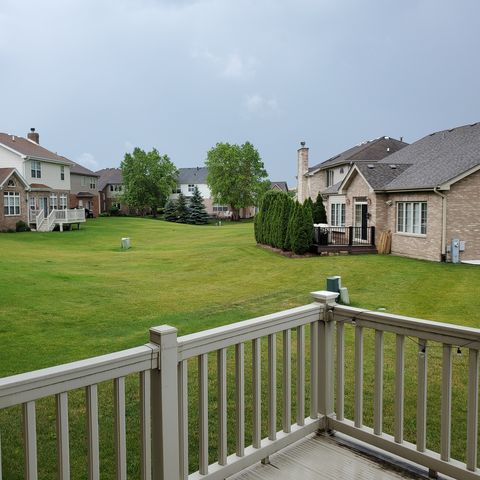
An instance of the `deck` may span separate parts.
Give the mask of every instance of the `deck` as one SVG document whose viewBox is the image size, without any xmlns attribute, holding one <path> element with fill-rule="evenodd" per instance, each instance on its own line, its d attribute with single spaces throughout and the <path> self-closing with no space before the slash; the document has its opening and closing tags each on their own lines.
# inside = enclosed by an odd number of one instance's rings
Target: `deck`
<svg viewBox="0 0 480 480">
<path fill-rule="evenodd" d="M 322 255 L 337 254 L 356 254 L 377 253 L 375 242 L 375 227 L 356 227 L 352 226 L 344 227 L 335 227 L 323 225 L 316 225 L 314 228 L 314 235 L 315 239 L 313 247 L 314 252 Z"/>
<path fill-rule="evenodd" d="M 415 479 L 425 477 L 387 463 L 379 461 L 375 458 L 359 452 L 329 436 L 314 434 L 290 446 L 271 456 L 269 464 L 257 464 L 228 480 L 289 480 L 294 479 L 310 480 L 331 479 L 382 480 L 410 478 Z"/>
</svg>

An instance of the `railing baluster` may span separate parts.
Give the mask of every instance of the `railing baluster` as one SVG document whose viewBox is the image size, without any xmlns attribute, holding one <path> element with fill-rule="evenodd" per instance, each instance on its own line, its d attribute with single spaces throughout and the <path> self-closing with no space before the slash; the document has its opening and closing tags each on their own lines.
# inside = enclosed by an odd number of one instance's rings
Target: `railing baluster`
<svg viewBox="0 0 480 480">
<path fill-rule="evenodd" d="M 383 397 L 384 363 L 384 338 L 383 331 L 379 330 L 375 330 L 375 374 L 374 397 L 374 433 L 377 435 L 381 435 L 383 431 Z"/>
<path fill-rule="evenodd" d="M 252 377 L 253 389 L 252 387 L 253 395 L 253 431 L 252 444 L 254 448 L 260 448 L 261 444 L 261 362 L 260 339 L 259 338 L 252 340 Z"/>
<path fill-rule="evenodd" d="M 420 339 L 418 347 L 417 374 L 417 417 L 416 422 L 417 426 L 416 439 L 417 446 L 417 451 L 424 452 L 426 448 L 426 431 L 427 409 L 427 385 L 428 381 L 427 372 L 427 356 L 426 349 L 427 345 L 426 341 Z"/>
<path fill-rule="evenodd" d="M 218 399 L 218 461 L 219 465 L 226 465 L 228 452 L 227 449 L 227 350 L 223 348 L 217 351 L 217 377 Z"/>
<path fill-rule="evenodd" d="M 469 371 L 468 392 L 467 415 L 467 460 L 466 464 L 468 470 L 475 471 L 477 465 L 478 419 L 478 386 L 479 364 L 479 359 L 478 350 L 473 349 L 469 349 Z"/>
<path fill-rule="evenodd" d="M 68 395 L 65 391 L 56 395 L 56 424 L 57 446 L 57 462 L 58 476 L 60 480 L 68 480 L 70 477 L 69 450 L 69 431 L 68 408 Z"/>
<path fill-rule="evenodd" d="M 240 457 L 244 456 L 244 442 L 245 436 L 244 431 L 245 425 L 245 415 L 244 392 L 245 388 L 244 383 L 244 343 L 235 345 L 235 353 L 236 385 L 236 454 Z"/>
<path fill-rule="evenodd" d="M 23 433 L 24 441 L 25 463 L 25 480 L 37 480 L 38 476 L 37 469 L 37 455 L 36 432 L 36 416 L 35 401 L 30 401 L 23 404 Z"/>
<path fill-rule="evenodd" d="M 179 450 L 180 472 L 180 479 L 188 479 L 189 469 L 188 436 L 188 360 L 184 360 L 178 363 L 178 373 L 177 377 L 178 391 L 178 404 L 179 426 Z"/>
<path fill-rule="evenodd" d="M 276 419 L 277 415 L 276 404 L 276 375 L 277 371 L 276 366 L 276 335 L 271 333 L 268 337 L 268 438 L 271 440 L 276 440 Z"/>
<path fill-rule="evenodd" d="M 200 419 L 199 442 L 199 468 L 200 474 L 205 475 L 208 473 L 208 354 L 202 354 L 198 356 L 199 386 L 199 413 Z"/>
<path fill-rule="evenodd" d="M 91 385 L 86 387 L 86 398 L 87 438 L 88 480 L 99 480 L 100 476 L 99 469 L 99 441 L 98 418 L 98 408 L 97 385 Z"/>
<path fill-rule="evenodd" d="M 151 419 L 150 415 L 151 407 L 151 375 L 150 370 L 140 372 L 140 418 L 141 440 L 141 480 L 151 480 Z"/>
<path fill-rule="evenodd" d="M 0 432 L 0 480 L 2 480 L 2 454 L 1 437 L 1 430 Z"/>
<path fill-rule="evenodd" d="M 125 413 L 125 377 L 120 377 L 115 379 L 114 380 L 114 400 L 115 422 L 115 440 L 116 462 L 116 476 L 117 480 L 126 480 L 126 471 L 127 467 L 126 454 L 126 436 Z"/>
<path fill-rule="evenodd" d="M 282 421 L 283 431 L 288 434 L 291 430 L 291 329 L 283 330 L 283 370 L 282 375 L 283 397 L 283 408 Z"/>
<path fill-rule="evenodd" d="M 305 424 L 305 329 L 303 325 L 296 328 L 297 336 L 297 364 L 296 399 L 296 421 L 297 425 L 302 426 Z"/>
<path fill-rule="evenodd" d="M 355 376 L 354 393 L 355 406 L 354 415 L 354 425 L 358 428 L 362 427 L 363 423 L 363 327 L 359 326 L 355 326 L 355 363 L 354 370 L 355 368 L 354 378 Z"/>
<path fill-rule="evenodd" d="M 404 349 L 405 335 L 396 334 L 396 358 L 395 381 L 395 424 L 394 439 L 396 443 L 403 443 L 404 404 Z"/>
<path fill-rule="evenodd" d="M 450 458 L 451 420 L 451 390 L 452 368 L 452 356 L 451 345 L 443 344 L 442 376 L 441 416 L 441 459 L 448 462 Z"/>
<path fill-rule="evenodd" d="M 341 421 L 344 420 L 344 374 L 345 370 L 344 363 L 345 359 L 344 336 L 344 322 L 337 322 L 336 327 L 337 327 L 336 350 L 336 361 L 337 365 L 336 372 L 336 418 Z"/>
<path fill-rule="evenodd" d="M 318 419 L 318 364 L 317 360 L 318 356 L 318 323 L 316 321 L 310 324 L 310 419 Z"/>
</svg>

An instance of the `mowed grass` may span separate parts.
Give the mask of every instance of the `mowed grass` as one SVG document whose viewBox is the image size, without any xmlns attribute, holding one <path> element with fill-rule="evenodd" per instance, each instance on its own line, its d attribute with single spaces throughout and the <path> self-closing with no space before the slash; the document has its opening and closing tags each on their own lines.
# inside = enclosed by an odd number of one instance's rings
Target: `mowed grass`
<svg viewBox="0 0 480 480">
<path fill-rule="evenodd" d="M 164 324 L 176 326 L 181 335 L 308 303 L 310 291 L 324 289 L 326 276 L 341 275 L 343 284 L 348 287 L 353 305 L 371 309 L 383 308 L 391 312 L 480 328 L 480 268 L 474 266 L 443 264 L 389 256 L 344 256 L 289 259 L 255 246 L 252 223 L 199 226 L 178 225 L 150 219 L 132 218 L 100 218 L 87 221 L 80 231 L 43 233 L 7 234 L 0 236 L 0 264 L 2 268 L 2 287 L 0 291 L 0 377 L 141 345 L 148 342 L 148 327 Z M 22 478 L 19 408 L 0 413 L 4 471 L 11 479 Z M 47 399 L 37 403 L 41 478 L 55 478 L 54 401 Z M 469 353 L 465 349 L 463 356 L 455 358 L 454 385 L 454 431 L 452 451 L 457 458 L 463 458 L 465 423 L 465 374 Z M 73 478 L 85 478 L 84 406 L 83 392 L 75 392 L 70 397 Z M 439 448 L 438 420 L 441 350 L 436 346 L 429 351 L 431 385 L 429 399 L 429 448 Z M 136 377 L 127 380 L 127 403 L 129 442 L 129 473 L 135 478 L 138 474 L 138 382 Z M 406 416 L 405 435 L 408 440 L 415 440 L 416 344 L 407 340 Z M 102 471 L 105 478 L 113 478 L 114 467 L 112 415 L 107 413 L 100 416 Z M 386 335 L 385 431 L 392 432 L 394 339 Z M 191 469 L 197 469 L 196 365 L 190 362 L 190 432 Z M 373 390 L 373 336 L 367 335 L 365 349 L 365 423 L 371 425 L 371 398 Z M 346 338 L 346 413 L 353 418 L 353 333 L 349 331 Z M 208 367 L 211 373 L 210 404 L 211 434 L 210 457 L 215 459 L 217 441 L 215 433 L 215 360 L 213 355 Z M 246 350 L 247 446 L 251 437 L 250 365 L 248 344 Z M 111 384 L 100 385 L 100 403 L 106 413 L 111 411 Z M 233 391 L 229 388 L 229 450 L 234 450 L 233 418 Z M 132 249 L 125 251 L 120 250 L 120 238 L 131 237 Z M 229 368 L 233 370 L 233 352 L 229 352 Z M 277 397 L 281 400 L 281 382 L 279 376 Z M 281 365 L 281 343 L 279 339 L 278 365 Z"/>
</svg>

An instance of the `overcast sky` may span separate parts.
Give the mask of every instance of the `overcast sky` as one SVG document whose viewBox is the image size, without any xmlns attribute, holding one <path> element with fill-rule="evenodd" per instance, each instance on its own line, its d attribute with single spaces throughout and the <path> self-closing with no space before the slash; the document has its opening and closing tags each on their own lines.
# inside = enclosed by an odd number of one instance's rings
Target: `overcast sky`
<svg viewBox="0 0 480 480">
<path fill-rule="evenodd" d="M 362 141 L 385 135 L 412 141 L 434 131 L 480 121 L 480 2 L 476 0 L 348 0 L 194 0 L 0 0 L 0 131 L 25 136 L 30 127 L 37 127 L 42 145 L 94 169 L 119 165 L 125 152 L 136 146 L 167 153 L 178 167 L 203 165 L 208 150 L 218 142 L 242 143 L 248 139 L 258 148 L 271 179 L 295 184 L 297 147 L 302 139 L 310 148 L 310 164 L 317 163 Z"/>
</svg>

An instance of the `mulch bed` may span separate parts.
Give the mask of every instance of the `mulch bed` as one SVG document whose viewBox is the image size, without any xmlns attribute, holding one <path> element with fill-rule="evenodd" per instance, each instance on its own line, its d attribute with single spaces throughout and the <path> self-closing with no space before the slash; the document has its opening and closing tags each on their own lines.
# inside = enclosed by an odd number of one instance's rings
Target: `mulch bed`
<svg viewBox="0 0 480 480">
<path fill-rule="evenodd" d="M 272 247 L 268 245 L 261 244 L 257 244 L 257 247 L 267 250 L 285 257 L 292 258 L 305 258 L 319 256 L 310 252 L 303 255 L 297 255 L 290 251 L 284 251 L 281 249 Z"/>
</svg>

